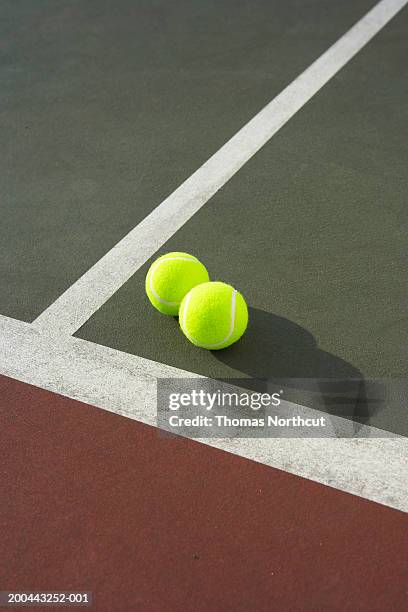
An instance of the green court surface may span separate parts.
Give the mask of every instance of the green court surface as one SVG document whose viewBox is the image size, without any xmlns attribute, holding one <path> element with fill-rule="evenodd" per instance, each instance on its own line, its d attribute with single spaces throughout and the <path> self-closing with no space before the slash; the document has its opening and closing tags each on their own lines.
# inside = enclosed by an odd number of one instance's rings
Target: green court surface
<svg viewBox="0 0 408 612">
<path fill-rule="evenodd" d="M 2 176 L 1 184 L 0 267 L 3 289 L 0 293 L 0 314 L 31 322 L 239 129 L 373 6 L 369 0 L 333 3 L 322 0 L 290 0 L 282 2 L 268 0 L 182 1 L 172 2 L 119 0 L 113 4 L 99 1 L 3 0 L 0 6 L 0 105 Z M 184 242 L 187 230 L 190 248 L 199 252 L 206 246 L 208 223 L 225 227 L 233 198 L 234 231 L 229 236 L 235 244 L 244 228 L 238 225 L 251 210 L 251 226 L 245 232 L 247 245 L 256 239 L 256 223 L 267 223 L 270 239 L 274 238 L 278 207 L 271 226 L 270 214 L 284 194 L 275 179 L 284 180 L 290 164 L 285 163 L 283 173 L 269 156 L 279 150 L 279 159 L 294 163 L 294 152 L 273 144 L 215 200 L 224 204 L 214 217 L 214 203 L 172 242 Z M 212 254 L 215 270 L 234 281 L 240 256 L 246 259 L 246 246 L 235 256 L 237 267 L 224 269 Z M 372 73 L 372 81 L 385 82 L 389 52 Z M 266 174 L 274 177 L 272 183 L 258 180 L 262 158 L 267 165 Z M 258 250 L 251 249 L 247 270 L 256 263 L 263 236 L 259 236 Z M 304 167 L 304 176 L 313 181 L 315 169 Z M 253 273 L 251 285 L 242 287 L 254 292 L 258 273 Z M 193 234 L 203 219 L 203 240 Z M 155 352 L 145 341 L 135 350 Z M 211 249 L 223 259 L 223 249 L 214 243 Z M 255 184 L 251 190 L 244 179 L 249 172 Z M 269 239 L 265 247 L 267 262 L 272 243 Z M 368 103 L 371 93 L 364 89 L 363 101 Z M 284 206 L 296 204 L 288 194 Z M 399 102 L 389 99 L 392 110 Z M 349 136 L 338 126 L 343 139 Z M 139 274 L 131 286 L 138 287 Z M 333 124 L 325 107 L 328 124 Z"/>
<path fill-rule="evenodd" d="M 406 190 L 407 141 L 405 135 L 408 116 L 406 68 L 406 36 L 408 17 L 406 9 L 325 87 L 161 249 L 160 253 L 176 250 L 192 252 L 206 264 L 213 280 L 225 280 L 243 292 L 249 302 L 251 323 L 246 336 L 235 346 L 220 352 L 201 351 L 189 344 L 179 330 L 177 320 L 164 317 L 151 308 L 144 294 L 144 278 L 151 259 L 76 333 L 79 337 L 210 377 L 252 376 L 262 378 L 362 378 L 379 380 L 404 379 L 408 374 L 407 270 L 408 258 Z M 370 424 L 408 435 L 406 405 L 398 402 L 387 411 L 372 412 Z"/>
</svg>

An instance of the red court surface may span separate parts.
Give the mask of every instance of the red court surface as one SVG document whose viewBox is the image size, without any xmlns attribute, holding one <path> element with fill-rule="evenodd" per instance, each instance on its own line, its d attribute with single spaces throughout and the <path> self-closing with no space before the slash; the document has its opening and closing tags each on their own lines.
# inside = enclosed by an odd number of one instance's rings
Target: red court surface
<svg viewBox="0 0 408 612">
<path fill-rule="evenodd" d="M 0 472 L 1 505 L 0 589 L 9 590 L 93 591 L 94 610 L 112 612 L 206 611 L 211 612 L 363 610 L 408 610 L 408 520 L 406 514 L 186 439 L 166 436 L 154 428 L 4 377 L 0 377 L 1 444 L 3 461 Z"/>
</svg>

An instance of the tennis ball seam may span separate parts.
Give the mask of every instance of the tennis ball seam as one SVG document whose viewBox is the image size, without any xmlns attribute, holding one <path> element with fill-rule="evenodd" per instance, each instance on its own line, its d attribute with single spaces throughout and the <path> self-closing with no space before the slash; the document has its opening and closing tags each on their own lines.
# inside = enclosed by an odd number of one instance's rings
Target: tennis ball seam
<svg viewBox="0 0 408 612">
<path fill-rule="evenodd" d="M 233 289 L 231 299 L 231 320 L 230 329 L 227 335 L 223 340 L 216 343 L 211 344 L 207 344 L 199 343 L 188 331 L 186 323 L 187 311 L 188 307 L 191 297 L 191 293 L 187 295 L 186 301 L 183 309 L 182 324 L 182 328 L 187 337 L 194 343 L 199 344 L 203 348 L 210 349 L 208 350 L 215 349 L 222 345 L 230 339 L 233 334 L 235 330 L 236 303 L 237 290 Z"/>
<path fill-rule="evenodd" d="M 174 302 L 167 301 L 163 298 L 161 298 L 154 288 L 153 283 L 153 278 L 154 274 L 160 265 L 165 262 L 172 261 L 187 261 L 195 263 L 200 263 L 198 259 L 191 257 L 163 257 L 163 259 L 160 259 L 155 262 L 152 267 L 149 274 L 149 283 L 150 289 L 155 298 L 161 303 L 167 306 L 176 306 L 180 305 L 182 300 Z"/>
</svg>

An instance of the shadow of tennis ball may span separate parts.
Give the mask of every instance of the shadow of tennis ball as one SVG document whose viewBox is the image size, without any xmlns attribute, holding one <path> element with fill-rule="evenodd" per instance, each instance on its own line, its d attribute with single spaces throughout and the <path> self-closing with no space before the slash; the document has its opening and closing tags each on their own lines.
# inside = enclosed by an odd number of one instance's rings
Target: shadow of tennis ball
<svg viewBox="0 0 408 612">
<path fill-rule="evenodd" d="M 254 380 L 251 389 L 265 390 L 265 384 L 272 385 L 275 390 L 283 388 L 285 399 L 290 401 L 335 415 L 354 420 L 360 423 L 367 423 L 382 404 L 381 389 L 375 389 L 368 400 L 365 380 L 361 372 L 348 362 L 319 348 L 315 339 L 311 333 L 292 321 L 260 309 L 249 308 L 249 327 L 239 342 L 222 351 L 213 351 L 214 358 Z"/>
</svg>

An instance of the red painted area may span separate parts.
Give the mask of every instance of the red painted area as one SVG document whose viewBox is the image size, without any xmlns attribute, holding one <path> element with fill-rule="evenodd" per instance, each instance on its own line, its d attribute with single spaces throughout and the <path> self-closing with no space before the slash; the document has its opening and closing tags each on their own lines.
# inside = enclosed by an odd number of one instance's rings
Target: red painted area
<svg viewBox="0 0 408 612">
<path fill-rule="evenodd" d="M 190 612 L 214 612 L 364 610 L 408 610 L 408 515 L 188 440 L 161 435 L 156 429 L 63 397 L 0 376 L 1 494 L 0 589 L 90 590 L 94 592 L 95 609 L 110 612 Z"/>
</svg>

